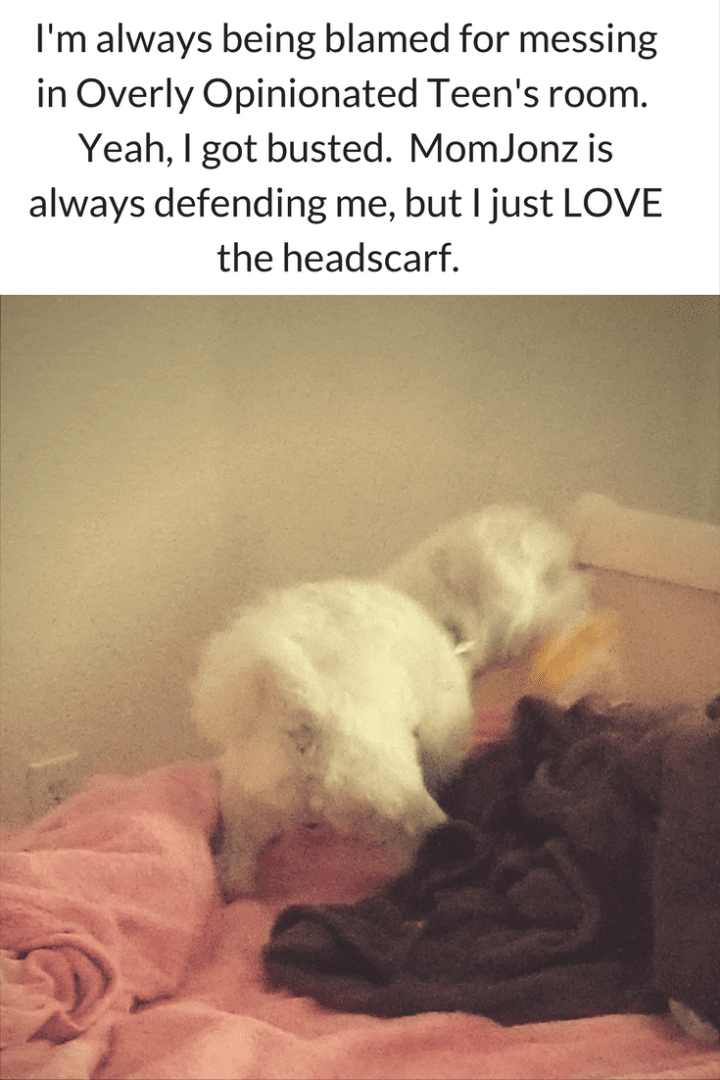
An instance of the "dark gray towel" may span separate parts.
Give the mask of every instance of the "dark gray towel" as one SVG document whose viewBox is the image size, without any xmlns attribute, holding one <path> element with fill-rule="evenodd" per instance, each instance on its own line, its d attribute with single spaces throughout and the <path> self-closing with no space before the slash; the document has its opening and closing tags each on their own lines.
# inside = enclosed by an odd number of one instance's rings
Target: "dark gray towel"
<svg viewBox="0 0 720 1080">
<path fill-rule="evenodd" d="M 565 711 L 543 699 L 525 698 L 516 705 L 511 739 L 471 758 L 440 799 L 451 820 L 428 835 L 413 869 L 358 905 L 292 906 L 279 916 L 264 955 L 269 981 L 336 1009 L 392 1016 L 428 1011 L 469 1010 L 509 1024 L 663 1007 L 669 995 L 718 1025 L 720 1005 L 720 721 L 681 707 L 651 709 L 625 705 L 610 710 L 587 698 Z"/>
</svg>

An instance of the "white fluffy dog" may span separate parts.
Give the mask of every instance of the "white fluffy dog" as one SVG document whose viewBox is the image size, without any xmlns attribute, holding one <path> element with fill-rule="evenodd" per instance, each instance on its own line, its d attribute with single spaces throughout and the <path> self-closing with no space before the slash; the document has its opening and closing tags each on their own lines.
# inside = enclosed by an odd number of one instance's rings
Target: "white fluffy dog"
<svg viewBox="0 0 720 1080">
<path fill-rule="evenodd" d="M 199 729 L 226 748 L 219 761 L 223 831 L 219 860 L 224 892 L 230 898 L 253 889 L 258 856 L 270 841 L 297 825 L 325 822 L 344 832 L 368 831 L 391 849 L 401 869 L 410 863 L 425 832 L 446 818 L 432 795 L 458 769 L 469 747 L 472 722 L 469 688 L 472 668 L 512 655 L 540 631 L 573 623 L 585 610 L 581 578 L 571 567 L 572 544 L 557 529 L 524 509 L 494 507 L 452 523 L 390 568 L 382 581 L 343 580 L 297 586 L 272 592 L 256 605 L 241 609 L 229 626 L 206 644 L 192 692 Z"/>
<path fill-rule="evenodd" d="M 418 601 L 448 630 L 458 644 L 465 643 L 473 671 L 492 663 L 503 663 L 519 655 L 539 635 L 561 630 L 581 621 L 588 611 L 588 600 L 583 579 L 573 565 L 574 542 L 551 522 L 523 506 L 490 506 L 481 512 L 452 521 L 394 563 L 382 578 Z"/>
</svg>

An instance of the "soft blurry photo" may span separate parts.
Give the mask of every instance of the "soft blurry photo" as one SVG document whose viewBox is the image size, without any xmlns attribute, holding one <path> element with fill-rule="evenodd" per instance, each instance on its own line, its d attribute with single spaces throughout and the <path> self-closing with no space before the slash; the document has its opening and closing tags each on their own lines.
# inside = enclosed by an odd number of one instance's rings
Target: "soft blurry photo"
<svg viewBox="0 0 720 1080">
<path fill-rule="evenodd" d="M 709 1078 L 718 1026 L 720 971 L 717 769 L 720 765 L 720 367 L 715 296 L 6 296 L 2 303 L 2 820 L 8 857 L 9 1076 L 540 1076 Z M 534 1069 L 530 1030 L 543 1042 L 547 1072 Z M 568 1023 L 577 1027 L 572 1067 L 567 1064 Z M 500 1031 L 509 1057 L 494 1060 Z"/>
</svg>

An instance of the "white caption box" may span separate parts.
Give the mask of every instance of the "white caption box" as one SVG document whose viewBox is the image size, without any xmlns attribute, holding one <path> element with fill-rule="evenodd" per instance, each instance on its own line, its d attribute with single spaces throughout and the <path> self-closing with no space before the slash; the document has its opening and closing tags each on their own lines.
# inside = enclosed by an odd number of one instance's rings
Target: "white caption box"
<svg viewBox="0 0 720 1080">
<path fill-rule="evenodd" d="M 130 1 L 122 4 L 30 3 L 3 14 L 2 287 L 7 293 L 622 293 L 715 292 L 718 287 L 718 8 L 703 0 L 681 8 L 648 2 L 471 4 L 331 3 L 240 5 L 213 1 L 193 8 Z"/>
</svg>

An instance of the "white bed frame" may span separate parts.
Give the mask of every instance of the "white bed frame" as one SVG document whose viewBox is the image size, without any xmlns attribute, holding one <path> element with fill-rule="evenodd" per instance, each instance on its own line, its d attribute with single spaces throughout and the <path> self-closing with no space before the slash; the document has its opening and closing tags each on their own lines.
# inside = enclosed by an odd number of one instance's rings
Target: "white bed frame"
<svg viewBox="0 0 720 1080">
<path fill-rule="evenodd" d="M 701 707 L 720 692 L 720 527 L 628 509 L 605 497 L 588 493 L 573 504 L 568 523 L 578 538 L 577 561 L 591 577 L 593 594 L 598 604 L 616 610 L 620 616 L 620 647 L 623 670 L 623 695 L 626 700 L 654 704 L 670 701 L 684 701 Z"/>
</svg>

